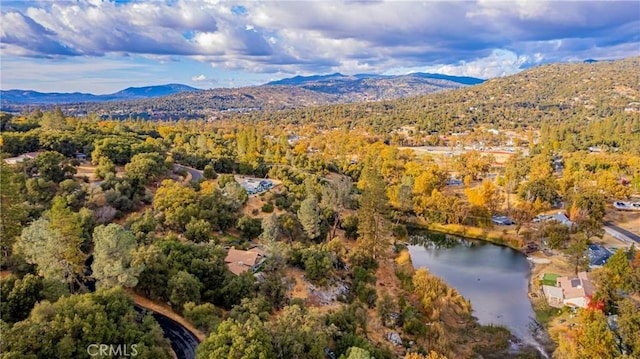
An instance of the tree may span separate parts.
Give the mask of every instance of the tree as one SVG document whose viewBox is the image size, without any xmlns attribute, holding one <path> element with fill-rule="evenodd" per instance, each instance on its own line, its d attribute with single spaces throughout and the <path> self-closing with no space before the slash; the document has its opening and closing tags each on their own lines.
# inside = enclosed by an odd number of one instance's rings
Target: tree
<svg viewBox="0 0 640 359">
<path fill-rule="evenodd" d="M 232 211 L 238 211 L 245 204 L 248 199 L 247 191 L 238 183 L 235 180 L 230 182 L 226 183 L 222 190 L 228 200 L 229 206 Z"/>
<path fill-rule="evenodd" d="M 36 303 L 43 299 L 41 292 L 43 288 L 42 279 L 32 274 L 28 273 L 21 280 L 13 275 L 0 280 L 0 295 L 3 299 L 0 303 L 0 311 L 2 314 L 2 320 L 8 323 L 13 323 L 21 321 L 27 318 L 33 307 Z"/>
<path fill-rule="evenodd" d="M 363 191 L 360 200 L 360 207 L 358 210 L 358 246 L 366 253 L 374 259 L 376 259 L 382 255 L 388 246 L 388 227 L 385 216 L 388 206 L 384 181 L 378 171 L 370 167 L 365 167 L 361 179 L 363 186 Z"/>
<path fill-rule="evenodd" d="M 211 224 L 207 221 L 203 219 L 198 219 L 192 218 L 192 220 L 186 225 L 185 230 L 185 235 L 187 239 L 197 243 L 202 242 L 208 242 L 211 237 L 212 228 Z"/>
<path fill-rule="evenodd" d="M 335 237 L 336 230 L 342 220 L 344 210 L 350 207 L 351 201 L 351 192 L 353 189 L 353 184 L 350 177 L 344 176 L 322 187 L 322 205 L 332 210 L 336 213 L 334 218 L 332 230 L 330 235 L 331 239 Z"/>
<path fill-rule="evenodd" d="M 166 172 L 166 168 L 164 162 L 164 158 L 158 153 L 141 153 L 133 156 L 128 164 L 125 165 L 125 174 L 129 179 L 133 180 L 142 185 L 146 185 L 156 180 Z"/>
<path fill-rule="evenodd" d="M 81 285 L 80 279 L 84 272 L 84 265 L 87 255 L 81 251 L 82 237 L 82 228 L 78 214 L 70 211 L 61 197 L 55 197 L 52 209 L 41 218 L 33 222 L 23 230 L 20 238 L 16 243 L 16 248 L 19 253 L 23 254 L 27 262 L 36 265 L 44 277 L 68 283 L 70 289 L 74 292 L 75 284 Z"/>
<path fill-rule="evenodd" d="M 307 197 L 301 204 L 297 214 L 300 222 L 304 230 L 309 237 L 309 238 L 314 239 L 320 235 L 321 231 L 320 222 L 321 222 L 320 213 L 320 209 L 317 201 L 314 196 Z"/>
<path fill-rule="evenodd" d="M 198 346 L 196 356 L 197 359 L 212 359 L 223 358 L 246 359 L 271 359 L 276 357 L 273 350 L 272 343 L 272 337 L 270 331 L 260 320 L 256 315 L 250 315 L 246 321 L 241 323 L 234 319 L 228 319 L 222 322 L 217 328 L 203 343 Z"/>
<path fill-rule="evenodd" d="M 135 287 L 138 282 L 138 277 L 144 268 L 142 263 L 138 263 L 132 264 L 132 252 L 137 245 L 135 236 L 129 231 L 125 230 L 122 226 L 113 223 L 108 225 L 103 225 L 96 227 L 93 234 L 94 248 L 94 260 L 92 264 L 93 276 L 97 281 L 99 286 L 109 288 L 117 285 L 121 285 L 125 287 Z"/>
<path fill-rule="evenodd" d="M 204 168 L 203 173 L 204 178 L 208 180 L 217 178 L 217 173 L 216 173 L 214 168 L 211 164 L 207 164 Z"/>
<path fill-rule="evenodd" d="M 479 179 L 490 170 L 491 166 L 495 159 L 493 155 L 482 155 L 479 151 L 471 150 L 454 157 L 453 162 L 454 169 L 463 177 L 468 175 L 475 179 Z"/>
<path fill-rule="evenodd" d="M 212 304 L 210 303 L 205 303 L 198 305 L 192 302 L 188 302 L 184 305 L 183 316 L 198 329 L 202 331 L 207 335 L 217 328 L 220 322 L 219 316 L 223 313 Z"/>
<path fill-rule="evenodd" d="M 108 343 L 130 345 L 127 349 L 131 354 L 134 344 L 137 352 L 136 358 L 151 359 L 170 358 L 170 347 L 160 327 L 150 314 L 140 316 L 135 310 L 133 300 L 119 287 L 109 290 L 100 290 L 94 293 L 62 297 L 53 304 L 47 301 L 42 301 L 35 306 L 27 319 L 3 331 L 3 339 L 0 345 L 0 350 L 6 358 L 74 358 L 87 357 L 87 349 L 91 344 Z"/>
<path fill-rule="evenodd" d="M 65 179 L 70 178 L 76 173 L 76 169 L 71 165 L 69 160 L 63 155 L 54 151 L 46 151 L 37 155 L 35 159 L 35 164 L 42 179 L 58 183 Z"/>
<path fill-rule="evenodd" d="M 373 358 L 370 353 L 370 352 L 364 349 L 357 347 L 353 346 L 355 347 L 350 347 L 346 352 L 346 356 L 342 356 L 339 358 L 350 359 L 373 359 Z"/>
<path fill-rule="evenodd" d="M 577 327 L 559 335 L 559 343 L 558 347 L 554 353 L 554 357 L 570 359 L 595 358 L 600 358 L 604 359 L 616 357 L 618 352 L 615 342 L 613 333 L 610 329 L 604 314 L 600 311 L 589 309 L 579 309 L 577 323 Z"/>
<path fill-rule="evenodd" d="M 161 249 L 154 245 L 143 246 L 134 250 L 131 255 L 132 259 L 131 262 L 132 266 L 144 268 L 138 277 L 138 283 L 135 289 L 151 299 L 156 300 L 164 299 L 168 297 L 167 288 L 167 283 L 169 279 L 169 268 L 166 256 Z"/>
<path fill-rule="evenodd" d="M 19 236 L 22 229 L 22 223 L 26 218 L 27 213 L 23 204 L 24 199 L 21 193 L 21 179 L 13 169 L 6 165 L 4 161 L 0 161 L 0 233 L 3 233 L 0 237 L 0 249 L 2 252 L 2 259 L 5 264 L 11 253 L 11 248 L 17 236 Z"/>
<path fill-rule="evenodd" d="M 640 311 L 637 304 L 631 298 L 627 298 L 620 301 L 618 307 L 618 326 L 620 335 L 630 357 L 638 356 L 640 353 Z"/>
<path fill-rule="evenodd" d="M 592 220 L 602 223 L 605 213 L 605 200 L 603 195 L 597 187 L 587 187 L 586 188 L 582 188 L 571 197 L 572 207 L 574 207 L 578 210 L 585 211 Z"/>
<path fill-rule="evenodd" d="M 168 283 L 168 289 L 170 294 L 169 298 L 173 306 L 179 311 L 181 311 L 186 303 L 189 302 L 200 303 L 200 292 L 202 288 L 202 283 L 193 275 L 185 271 L 180 271 L 171 277 Z"/>
<path fill-rule="evenodd" d="M 557 200 L 559 187 L 557 180 L 551 176 L 549 177 L 544 177 L 531 180 L 521 185 L 519 191 L 520 198 L 531 202 L 538 200 L 551 204 Z"/>
<path fill-rule="evenodd" d="M 261 224 L 262 232 L 261 237 L 266 243 L 273 242 L 277 241 L 280 236 L 281 232 L 279 222 L 277 215 L 273 214 L 270 216 L 264 217 Z"/>
<path fill-rule="evenodd" d="M 106 156 L 101 156 L 97 161 L 97 166 L 94 173 L 98 179 L 105 179 L 109 173 L 116 175 L 116 168 L 113 162 Z"/>
<path fill-rule="evenodd" d="M 320 358 L 324 356 L 324 348 L 329 345 L 329 341 L 331 329 L 325 325 L 322 315 L 316 311 L 311 310 L 309 311 L 302 309 L 298 304 L 286 307 L 280 312 L 275 321 L 273 328 L 273 349 L 277 358 L 301 358 L 305 357 Z"/>
<path fill-rule="evenodd" d="M 466 188 L 465 193 L 467 196 L 470 203 L 474 205 L 488 209 L 491 215 L 496 213 L 503 199 L 501 194 L 495 185 L 493 181 L 488 180 L 484 180 L 480 188 Z"/>
<path fill-rule="evenodd" d="M 580 238 L 574 238 L 570 243 L 566 250 L 566 254 L 570 257 L 569 258 L 570 263 L 574 265 L 574 271 L 577 276 L 578 272 L 585 270 L 588 266 L 588 259 L 584 256 L 587 249 L 587 240 Z"/>
</svg>

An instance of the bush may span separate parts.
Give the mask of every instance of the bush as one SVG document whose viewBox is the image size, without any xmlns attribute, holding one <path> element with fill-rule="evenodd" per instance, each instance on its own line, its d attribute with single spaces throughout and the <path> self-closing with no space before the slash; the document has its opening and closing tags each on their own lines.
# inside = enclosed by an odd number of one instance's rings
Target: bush
<svg viewBox="0 0 640 359">
<path fill-rule="evenodd" d="M 270 202 L 263 204 L 262 208 L 262 212 L 268 213 L 272 213 L 274 210 L 274 205 Z"/>
<path fill-rule="evenodd" d="M 351 215 L 346 217 L 345 217 L 341 224 L 341 228 L 346 231 L 345 232 L 345 236 L 348 240 L 349 239 L 355 240 L 358 236 L 357 232 L 358 228 L 358 219 L 355 215 Z"/>
</svg>

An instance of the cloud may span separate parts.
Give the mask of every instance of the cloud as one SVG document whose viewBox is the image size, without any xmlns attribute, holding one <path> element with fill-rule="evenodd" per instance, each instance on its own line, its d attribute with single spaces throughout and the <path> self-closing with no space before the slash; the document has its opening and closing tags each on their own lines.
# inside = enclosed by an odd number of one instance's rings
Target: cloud
<svg viewBox="0 0 640 359">
<path fill-rule="evenodd" d="M 201 75 L 194 76 L 190 79 L 194 82 L 199 82 L 207 80 L 207 77 L 203 74 L 199 74 Z"/>
<path fill-rule="evenodd" d="M 640 22 L 636 1 L 498 1 L 488 0 L 443 2 L 387 1 L 304 1 L 300 2 L 185 0 L 115 2 L 103 1 L 68 1 L 64 0 L 3 6 L 0 45 L 3 57 L 61 58 L 114 56 L 155 57 L 159 59 L 186 57 L 211 64 L 214 68 L 257 73 L 279 73 L 302 74 L 334 72 L 382 72 L 400 69 L 426 68 L 446 70 L 485 78 L 507 74 L 537 63 L 578 59 L 623 57 L 640 54 Z"/>
</svg>

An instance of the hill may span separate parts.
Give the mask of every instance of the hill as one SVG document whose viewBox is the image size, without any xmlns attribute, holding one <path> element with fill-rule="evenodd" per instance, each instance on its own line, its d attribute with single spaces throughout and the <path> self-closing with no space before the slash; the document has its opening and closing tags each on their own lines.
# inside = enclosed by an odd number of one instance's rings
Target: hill
<svg viewBox="0 0 640 359">
<path fill-rule="evenodd" d="M 24 104 L 57 104 L 87 102 L 99 102 L 119 100 L 124 100 L 159 97 L 184 92 L 190 92 L 200 90 L 189 86 L 180 84 L 167 84 L 165 85 L 139 87 L 130 87 L 112 94 L 98 95 L 77 92 L 71 93 L 45 93 L 28 90 L 3 90 L 0 92 L 3 103 Z"/>
<path fill-rule="evenodd" d="M 361 102 L 396 99 L 463 87 L 472 84 L 480 83 L 484 80 L 451 76 L 419 73 L 406 75 L 392 76 L 362 74 L 350 76 L 337 74 L 302 77 L 298 76 L 273 82 L 259 86 L 229 89 L 198 90 L 187 86 L 175 84 L 137 88 L 129 88 L 113 94 L 99 96 L 88 94 L 45 94 L 19 90 L 3 91 L 2 103 L 4 111 L 20 111 L 31 105 L 61 105 L 65 113 L 76 115 L 92 112 L 120 117 L 138 116 L 144 118 L 200 118 L 217 113 L 265 110 L 269 111 L 327 104 Z"/>
</svg>

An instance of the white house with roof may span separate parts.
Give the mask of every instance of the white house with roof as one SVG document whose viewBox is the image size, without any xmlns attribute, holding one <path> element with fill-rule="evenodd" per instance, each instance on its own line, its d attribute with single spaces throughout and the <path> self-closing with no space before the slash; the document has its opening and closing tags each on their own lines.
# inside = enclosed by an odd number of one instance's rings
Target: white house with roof
<svg viewBox="0 0 640 359">
<path fill-rule="evenodd" d="M 570 277 L 566 276 L 557 278 L 555 286 L 545 285 L 542 286 L 543 292 L 548 301 L 549 305 L 560 308 L 565 306 L 585 308 L 589 303 L 590 299 L 594 292 L 594 289 L 587 272 L 579 272 L 577 277 Z"/>
<path fill-rule="evenodd" d="M 5 163 L 12 165 L 16 164 L 21 163 L 35 159 L 37 155 L 41 153 L 41 151 L 37 151 L 39 152 L 31 152 L 25 153 L 15 157 L 6 158 L 4 159 Z"/>
</svg>

